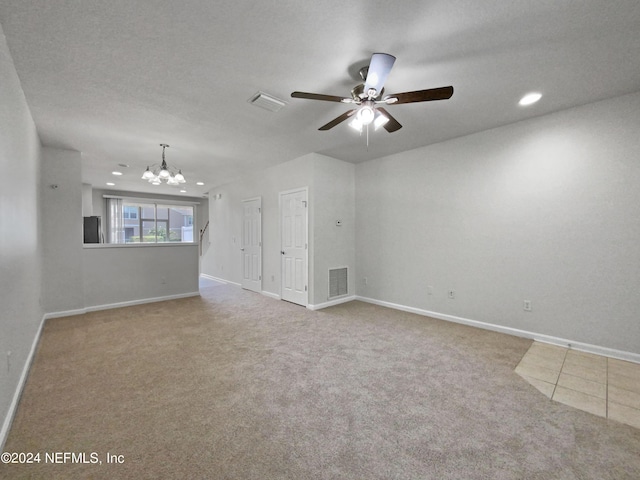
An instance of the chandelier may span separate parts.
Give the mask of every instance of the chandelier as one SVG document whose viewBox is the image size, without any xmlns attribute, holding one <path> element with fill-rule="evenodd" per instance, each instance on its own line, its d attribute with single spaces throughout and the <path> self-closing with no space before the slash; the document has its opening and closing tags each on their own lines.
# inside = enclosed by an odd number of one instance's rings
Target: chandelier
<svg viewBox="0 0 640 480">
<path fill-rule="evenodd" d="M 166 144 L 159 144 L 162 148 L 162 164 L 155 164 L 147 167 L 141 178 L 154 185 L 160 185 L 164 180 L 169 185 L 176 186 L 187 182 L 180 169 L 179 168 L 176 174 L 176 169 L 168 166 L 165 159 L 165 149 L 170 146 Z"/>
</svg>

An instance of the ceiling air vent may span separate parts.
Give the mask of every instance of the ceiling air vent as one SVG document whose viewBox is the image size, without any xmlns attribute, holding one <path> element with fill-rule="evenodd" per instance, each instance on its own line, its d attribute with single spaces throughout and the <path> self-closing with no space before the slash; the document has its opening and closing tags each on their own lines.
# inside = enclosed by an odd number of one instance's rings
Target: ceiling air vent
<svg viewBox="0 0 640 480">
<path fill-rule="evenodd" d="M 254 105 L 265 109 L 273 112 L 277 112 L 287 104 L 285 102 L 263 92 L 258 92 L 250 98 L 248 102 Z"/>
</svg>

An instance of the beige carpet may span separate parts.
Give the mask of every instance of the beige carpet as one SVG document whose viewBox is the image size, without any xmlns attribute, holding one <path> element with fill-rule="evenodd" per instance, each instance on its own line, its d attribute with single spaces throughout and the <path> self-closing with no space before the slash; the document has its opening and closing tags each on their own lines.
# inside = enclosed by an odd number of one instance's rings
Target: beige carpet
<svg viewBox="0 0 640 480">
<path fill-rule="evenodd" d="M 532 342 L 357 302 L 315 312 L 230 286 L 203 288 L 201 297 L 131 307 L 48 321 L 5 449 L 10 452 L 41 452 L 41 464 L 0 466 L 0 478 L 72 478 L 355 479 L 640 479 L 640 430 L 550 401 L 513 371 Z M 45 454 L 56 452 L 85 453 L 87 462 L 97 458 L 103 464 L 45 463 Z M 122 464 L 106 464 L 106 453 L 121 455 Z"/>
</svg>

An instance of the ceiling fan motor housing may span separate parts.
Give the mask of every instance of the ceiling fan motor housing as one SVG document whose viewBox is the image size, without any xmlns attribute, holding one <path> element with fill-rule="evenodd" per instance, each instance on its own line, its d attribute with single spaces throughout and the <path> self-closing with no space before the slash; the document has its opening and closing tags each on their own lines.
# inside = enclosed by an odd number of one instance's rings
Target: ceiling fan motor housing
<svg viewBox="0 0 640 480">
<path fill-rule="evenodd" d="M 351 90 L 351 95 L 355 102 L 359 104 L 362 101 L 368 98 L 367 94 L 364 90 L 364 84 L 360 84 L 356 86 Z M 374 99 L 380 99 L 384 93 L 384 87 L 378 94 Z"/>
</svg>

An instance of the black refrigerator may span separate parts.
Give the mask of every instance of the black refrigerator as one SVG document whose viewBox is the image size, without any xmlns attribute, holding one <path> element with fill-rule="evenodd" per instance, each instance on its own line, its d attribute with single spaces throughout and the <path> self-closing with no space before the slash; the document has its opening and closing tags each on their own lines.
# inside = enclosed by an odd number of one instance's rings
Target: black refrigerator
<svg viewBox="0 0 640 480">
<path fill-rule="evenodd" d="M 102 243 L 101 238 L 102 238 L 101 231 L 101 217 L 97 216 L 90 216 L 88 217 L 84 217 L 84 243 Z"/>
</svg>

